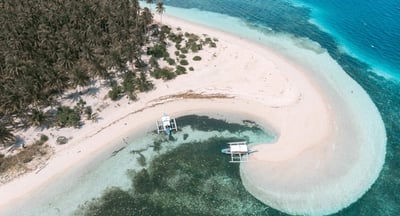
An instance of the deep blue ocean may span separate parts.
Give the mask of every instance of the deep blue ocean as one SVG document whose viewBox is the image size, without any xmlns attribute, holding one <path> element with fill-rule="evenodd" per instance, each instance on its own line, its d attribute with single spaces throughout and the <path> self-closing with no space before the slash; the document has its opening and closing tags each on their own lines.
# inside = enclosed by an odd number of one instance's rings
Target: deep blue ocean
<svg viewBox="0 0 400 216">
<path fill-rule="evenodd" d="M 400 0 L 379 1 L 367 0 L 297 0 L 293 1 L 287 0 L 164 0 L 165 5 L 183 8 L 191 8 L 223 14 L 238 18 L 251 25 L 271 29 L 276 32 L 287 33 L 300 37 L 306 37 L 318 43 L 328 50 L 329 54 L 341 65 L 344 70 L 366 90 L 380 111 L 386 127 L 388 139 L 385 164 L 379 178 L 369 191 L 358 201 L 336 215 L 400 215 L 400 86 Z"/>
</svg>

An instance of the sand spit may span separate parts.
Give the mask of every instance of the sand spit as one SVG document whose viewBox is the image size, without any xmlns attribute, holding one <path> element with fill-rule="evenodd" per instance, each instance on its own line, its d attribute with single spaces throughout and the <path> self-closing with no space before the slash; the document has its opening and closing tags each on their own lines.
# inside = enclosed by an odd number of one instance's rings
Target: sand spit
<svg viewBox="0 0 400 216">
<path fill-rule="evenodd" d="M 58 149 L 48 165 L 38 173 L 30 173 L 7 184 L 0 187 L 0 213 L 10 214 L 19 205 L 27 204 L 33 193 L 76 165 L 95 157 L 95 155 L 110 149 L 113 143 L 120 142 L 121 138 L 145 131 L 164 111 L 175 116 L 202 112 L 241 113 L 279 134 L 276 143 L 256 146 L 258 152 L 252 155 L 249 162 L 241 165 L 241 175 L 245 188 L 258 199 L 272 207 L 291 214 L 321 215 L 336 212 L 354 202 L 366 192 L 377 178 L 384 162 L 386 143 L 386 134 L 379 112 L 364 90 L 359 86 L 325 53 L 318 53 L 308 50 L 302 51 L 303 61 L 288 59 L 263 46 L 223 32 L 164 16 L 163 22 L 192 33 L 209 35 L 218 38 L 217 49 L 207 49 L 197 55 L 202 56 L 202 61 L 193 63 L 194 71 L 168 82 L 156 81 L 156 90 L 139 95 L 139 101 L 134 103 L 123 100 L 119 101 L 117 106 L 112 105 L 104 109 L 101 114 L 104 118 L 79 131 L 62 131 L 67 137 L 74 133 L 69 144 Z"/>
</svg>

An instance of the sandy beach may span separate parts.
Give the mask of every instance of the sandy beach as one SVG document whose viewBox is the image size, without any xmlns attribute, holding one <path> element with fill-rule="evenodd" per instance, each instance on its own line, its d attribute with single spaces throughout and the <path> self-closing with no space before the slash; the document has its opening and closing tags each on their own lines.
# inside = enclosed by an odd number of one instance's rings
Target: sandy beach
<svg viewBox="0 0 400 216">
<path fill-rule="evenodd" d="M 154 130 L 154 123 L 164 111 L 173 116 L 208 112 L 223 113 L 236 113 L 250 117 L 265 128 L 276 133 L 278 137 L 275 143 L 255 146 L 258 152 L 251 155 L 250 162 L 242 164 L 240 168 L 243 184 L 250 193 L 265 204 L 282 211 L 293 214 L 322 215 L 336 212 L 360 198 L 371 186 L 377 178 L 384 162 L 386 147 L 386 134 L 379 112 L 365 91 L 348 76 L 329 56 L 326 52 L 317 54 L 312 50 L 304 50 L 304 61 L 293 59 L 283 51 L 283 55 L 262 45 L 216 30 L 186 22 L 169 16 L 163 16 L 163 23 L 196 34 L 205 34 L 218 39 L 217 48 L 203 50 L 198 55 L 202 56 L 202 61 L 191 63 L 195 70 L 168 82 L 159 80 L 155 81 L 156 89 L 147 93 L 138 95 L 139 101 L 131 102 L 124 98 L 116 102 L 93 98 L 86 98 L 88 105 L 102 108 L 98 122 L 87 121 L 82 129 L 52 129 L 43 132 L 55 135 L 48 141 L 55 146 L 55 153 L 43 169 L 31 172 L 8 183 L 0 186 L 0 213 L 11 214 L 17 206 L 28 202 L 30 197 L 36 192 L 68 170 L 80 164 L 88 163 L 97 155 L 115 148 L 114 144 L 120 142 L 125 137 L 133 137 L 145 131 Z M 62 135 L 71 138 L 67 145 L 54 145 L 55 137 Z M 25 134 L 40 134 L 34 128 Z M 107 91 L 101 88 L 98 95 L 104 95 Z M 319 62 L 320 65 L 311 67 L 312 62 Z"/>
</svg>

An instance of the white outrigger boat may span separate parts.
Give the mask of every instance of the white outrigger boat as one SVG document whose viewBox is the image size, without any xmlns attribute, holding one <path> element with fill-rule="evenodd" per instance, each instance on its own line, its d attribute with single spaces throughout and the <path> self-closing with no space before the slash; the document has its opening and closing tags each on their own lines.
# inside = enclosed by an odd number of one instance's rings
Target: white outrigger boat
<svg viewBox="0 0 400 216">
<path fill-rule="evenodd" d="M 252 153 L 256 152 L 256 150 L 250 149 L 248 147 L 247 142 L 244 141 L 240 142 L 228 142 L 229 148 L 225 148 L 221 150 L 221 153 L 231 155 L 231 159 L 230 161 L 231 163 L 236 162 L 247 162 L 248 160 L 248 156 L 251 152 Z"/>
<path fill-rule="evenodd" d="M 173 130 L 177 131 L 177 126 L 175 118 L 171 118 L 171 117 L 164 113 L 162 117 L 161 116 L 161 121 L 156 120 L 157 129 L 157 133 L 159 133 L 162 131 L 163 131 L 168 135 L 170 135 L 172 131 Z"/>
</svg>

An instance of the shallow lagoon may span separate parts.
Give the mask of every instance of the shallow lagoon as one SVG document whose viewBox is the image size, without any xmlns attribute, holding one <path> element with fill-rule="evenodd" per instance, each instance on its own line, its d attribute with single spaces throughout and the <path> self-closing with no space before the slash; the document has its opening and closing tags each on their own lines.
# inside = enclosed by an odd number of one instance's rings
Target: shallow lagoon
<svg viewBox="0 0 400 216">
<path fill-rule="evenodd" d="M 173 133 L 172 137 L 152 131 L 141 137 L 122 137 L 121 142 L 111 151 L 101 154 L 94 160 L 85 165 L 83 169 L 77 168 L 63 176 L 58 178 L 58 183 L 46 186 L 38 196 L 34 203 L 30 203 L 30 208 L 24 208 L 23 212 L 19 211 L 19 215 L 264 215 L 268 214 L 281 215 L 283 214 L 261 203 L 245 190 L 241 183 L 238 164 L 229 163 L 230 156 L 219 153 L 221 149 L 226 147 L 226 142 L 246 140 L 249 144 L 271 143 L 276 139 L 275 135 L 266 132 L 255 122 L 243 119 L 240 123 L 229 123 L 225 120 L 204 116 L 188 115 L 176 119 L 180 130 Z"/>
<path fill-rule="evenodd" d="M 274 136 L 265 133 L 258 125 L 250 121 L 245 121 L 242 125 L 230 123 L 220 120 L 213 119 L 203 116 L 192 116 L 179 117 L 177 121 L 182 129 L 169 138 L 163 135 L 154 137 L 153 143 L 148 145 L 146 150 L 142 149 L 130 150 L 131 157 L 135 157 L 140 167 L 127 170 L 127 175 L 131 180 L 131 187 L 126 189 L 115 187 L 106 189 L 102 196 L 91 201 L 82 206 L 75 214 L 80 215 L 263 215 L 270 211 L 275 212 L 251 196 L 244 188 L 241 183 L 238 164 L 229 163 L 229 157 L 220 153 L 221 149 L 225 147 L 227 142 L 233 141 L 246 140 L 250 143 L 267 142 L 273 142 Z M 152 156 L 150 161 L 147 151 L 160 152 Z"/>
</svg>

